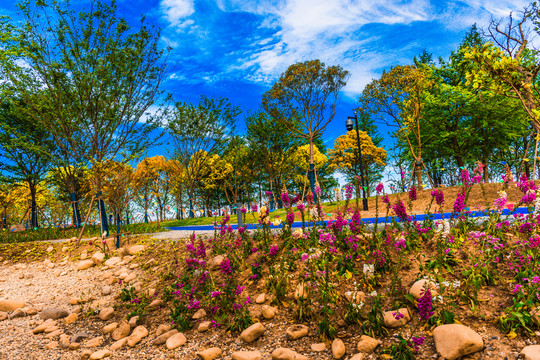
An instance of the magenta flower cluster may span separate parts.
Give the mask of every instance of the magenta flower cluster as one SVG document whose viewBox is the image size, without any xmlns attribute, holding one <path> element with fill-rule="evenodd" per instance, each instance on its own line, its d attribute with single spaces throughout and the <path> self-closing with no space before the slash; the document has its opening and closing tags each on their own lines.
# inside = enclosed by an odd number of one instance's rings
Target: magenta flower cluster
<svg viewBox="0 0 540 360">
<path fill-rule="evenodd" d="M 415 186 L 413 185 L 409 190 L 409 198 L 411 201 L 415 201 L 417 198 L 417 190 Z"/>
<path fill-rule="evenodd" d="M 392 207 L 396 215 L 399 219 L 399 220 L 404 222 L 408 220 L 408 216 L 406 210 L 406 208 L 402 200 L 398 200 Z"/>
<path fill-rule="evenodd" d="M 444 194 L 442 190 L 440 189 L 436 189 L 431 191 L 431 196 L 434 198 L 437 205 L 442 206 L 444 203 Z"/>
<path fill-rule="evenodd" d="M 428 321 L 434 314 L 433 310 L 432 297 L 431 292 L 429 288 L 426 288 L 423 295 L 418 301 L 419 316 L 422 321 Z"/>
</svg>

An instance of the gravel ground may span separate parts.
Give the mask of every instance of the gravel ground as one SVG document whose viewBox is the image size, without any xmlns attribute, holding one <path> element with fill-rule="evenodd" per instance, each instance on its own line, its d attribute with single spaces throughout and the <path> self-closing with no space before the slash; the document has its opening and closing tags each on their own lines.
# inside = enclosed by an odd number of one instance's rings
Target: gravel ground
<svg viewBox="0 0 540 360">
<path fill-rule="evenodd" d="M 76 350 L 61 349 L 57 346 L 51 349 L 47 348 L 59 341 L 58 336 L 48 340 L 45 334 L 33 334 L 32 330 L 44 321 L 39 318 L 39 312 L 46 308 L 56 308 L 63 309 L 70 313 L 76 312 L 79 305 L 70 305 L 70 300 L 79 299 L 86 301 L 80 306 L 85 314 L 91 309 L 98 309 L 113 306 L 115 295 L 119 293 L 123 285 L 113 284 L 111 295 L 102 296 L 103 287 L 108 285 L 112 275 L 122 272 L 133 273 L 137 276 L 132 283 L 148 283 L 147 273 L 141 269 L 132 257 L 124 257 L 121 263 L 110 269 L 102 265 L 79 271 L 76 269 L 78 262 L 68 261 L 67 256 L 61 262 L 55 263 L 41 261 L 37 262 L 13 264 L 6 261 L 0 264 L 0 300 L 21 300 L 26 302 L 26 310 L 34 308 L 38 313 L 20 318 L 0 321 L 0 360 L 34 360 L 81 359 L 84 351 L 95 351 L 109 348 L 114 342 L 110 335 L 103 334 L 103 327 L 113 322 L 120 322 L 125 314 L 117 311 L 112 319 L 103 322 L 96 316 L 85 318 L 79 315 L 79 320 L 69 325 L 64 324 L 62 320 L 58 320 L 58 327 L 66 334 L 71 336 L 83 331 L 87 333 L 90 339 L 103 335 L 104 339 L 99 347 L 88 348 L 85 340 L 81 344 L 81 348 Z M 219 359 L 230 360 L 233 351 L 260 350 L 264 360 L 271 359 L 270 353 L 277 347 L 291 348 L 308 356 L 312 359 L 332 359 L 329 349 L 322 353 L 313 353 L 310 348 L 311 344 L 319 341 L 316 336 L 309 336 L 291 343 L 284 338 L 284 332 L 290 325 L 284 312 L 272 320 L 263 322 L 267 330 L 262 338 L 250 344 L 243 343 L 237 336 L 218 328 L 201 334 L 193 330 L 186 333 L 187 343 L 176 350 L 167 350 L 164 345 L 158 347 L 152 344 L 159 324 L 167 323 L 168 310 L 151 313 L 144 325 L 149 331 L 149 335 L 133 348 L 126 347 L 115 351 L 106 359 L 196 359 L 196 351 L 219 345 L 223 351 L 223 356 Z M 79 253 L 71 253 L 71 258 L 77 257 Z M 260 305 L 256 305 L 260 313 Z M 352 341 L 350 347 L 355 347 Z"/>
</svg>

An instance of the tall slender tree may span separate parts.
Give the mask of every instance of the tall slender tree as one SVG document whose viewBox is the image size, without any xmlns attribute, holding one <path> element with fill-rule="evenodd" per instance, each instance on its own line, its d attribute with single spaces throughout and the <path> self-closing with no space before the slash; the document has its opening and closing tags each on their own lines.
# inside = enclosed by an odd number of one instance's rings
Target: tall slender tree
<svg viewBox="0 0 540 360">
<path fill-rule="evenodd" d="M 263 106 L 268 113 L 288 126 L 290 131 L 299 137 L 307 140 L 309 144 L 310 156 L 309 162 L 310 166 L 310 182 L 311 190 L 314 194 L 315 181 L 313 149 L 315 139 L 323 134 L 327 126 L 334 119 L 341 89 L 345 86 L 350 74 L 340 66 L 327 66 L 319 60 L 312 60 L 291 65 L 280 77 L 278 81 L 263 96 Z"/>
</svg>

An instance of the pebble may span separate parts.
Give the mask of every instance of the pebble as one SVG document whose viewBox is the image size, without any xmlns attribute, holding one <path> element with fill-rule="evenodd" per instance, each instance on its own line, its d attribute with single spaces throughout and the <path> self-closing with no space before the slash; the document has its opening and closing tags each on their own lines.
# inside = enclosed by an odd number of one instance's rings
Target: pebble
<svg viewBox="0 0 540 360">
<path fill-rule="evenodd" d="M 266 329 L 262 323 L 258 322 L 257 322 L 244 330 L 240 335 L 240 339 L 247 343 L 250 343 L 256 340 L 264 333 Z"/>
<path fill-rule="evenodd" d="M 90 355 L 90 359 L 93 360 L 98 360 L 108 357 L 112 354 L 110 350 L 106 349 L 102 349 L 95 352 Z"/>
<path fill-rule="evenodd" d="M 296 324 L 295 324 L 286 329 L 285 335 L 288 341 L 296 340 L 303 337 L 308 335 L 309 331 L 309 329 L 306 325 Z"/>
<path fill-rule="evenodd" d="M 221 348 L 217 347 L 213 347 L 208 349 L 207 349 L 197 352 L 196 355 L 199 359 L 204 360 L 213 360 L 218 358 L 222 356 L 222 352 Z"/>
<path fill-rule="evenodd" d="M 187 340 L 183 333 L 177 333 L 169 337 L 166 341 L 166 345 L 167 349 L 172 350 L 173 350 L 185 344 Z"/>
<path fill-rule="evenodd" d="M 335 338 L 332 343 L 332 354 L 334 359 L 340 359 L 345 355 L 346 349 L 344 344 L 342 340 L 338 338 Z"/>
<path fill-rule="evenodd" d="M 232 353 L 232 360 L 259 360 L 263 357 L 260 351 L 238 351 Z"/>
</svg>

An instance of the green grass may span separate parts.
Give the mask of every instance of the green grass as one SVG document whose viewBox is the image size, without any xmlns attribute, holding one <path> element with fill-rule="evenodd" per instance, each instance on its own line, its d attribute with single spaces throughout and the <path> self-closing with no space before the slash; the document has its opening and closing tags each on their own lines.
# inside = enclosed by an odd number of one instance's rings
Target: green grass
<svg viewBox="0 0 540 360">
<path fill-rule="evenodd" d="M 223 217 L 221 216 L 216 217 L 218 218 L 210 217 L 188 218 L 179 220 L 167 221 L 160 224 L 165 227 L 185 226 L 196 225 L 213 225 L 214 221 L 220 222 Z M 338 206 L 344 205 L 345 201 L 338 202 L 340 203 L 332 202 L 322 203 L 323 210 L 327 213 L 332 213 L 336 211 Z M 285 221 L 286 215 L 286 209 L 277 209 L 270 213 L 270 217 L 272 220 L 277 216 L 283 221 Z M 253 213 L 247 213 L 245 219 L 245 223 L 249 224 L 258 223 L 258 214 L 255 214 L 255 218 Z M 231 216 L 230 224 L 237 224 L 237 218 L 235 214 Z M 298 216 L 299 211 L 294 207 L 296 216 L 295 221 L 302 221 Z M 352 200 L 349 206 L 354 206 L 356 201 Z"/>
<path fill-rule="evenodd" d="M 72 227 L 63 228 L 51 227 L 46 227 L 44 228 L 30 229 L 20 232 L 12 232 L 6 229 L 0 230 L 0 243 L 16 243 L 34 241 L 65 239 L 79 236 L 80 229 L 76 229 Z M 152 223 L 146 224 L 132 224 L 122 226 L 123 230 L 132 234 L 155 233 L 153 232 L 167 231 L 162 227 L 157 225 L 157 223 Z M 85 231 L 82 237 L 96 237 L 100 235 L 100 226 L 96 225 L 85 226 Z M 112 224 L 109 228 L 110 235 L 114 235 L 116 232 L 116 226 Z"/>
</svg>

